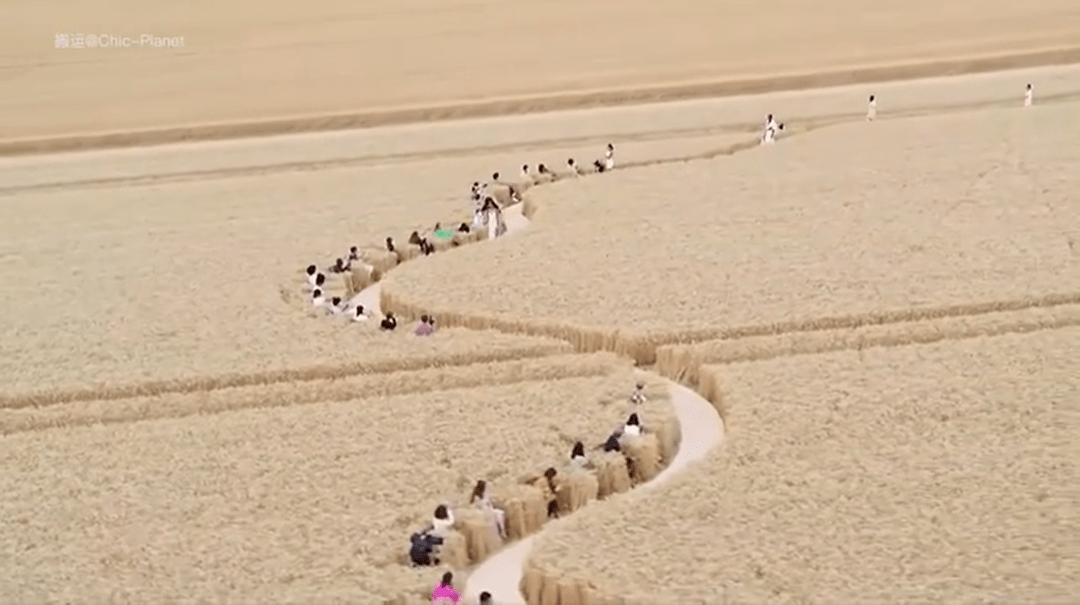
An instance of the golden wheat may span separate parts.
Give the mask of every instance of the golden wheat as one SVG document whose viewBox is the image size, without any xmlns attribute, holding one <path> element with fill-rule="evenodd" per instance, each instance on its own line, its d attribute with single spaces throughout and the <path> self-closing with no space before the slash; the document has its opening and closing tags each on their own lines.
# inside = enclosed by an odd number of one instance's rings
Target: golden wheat
<svg viewBox="0 0 1080 605">
<path fill-rule="evenodd" d="M 541 357 L 569 352 L 569 346 L 559 341 L 491 332 L 472 331 L 452 328 L 440 330 L 430 337 L 416 337 L 407 323 L 394 332 L 379 331 L 375 319 L 362 325 L 349 325 L 342 318 L 328 319 L 321 325 L 313 326 L 312 330 L 335 338 L 341 349 L 333 350 L 328 343 L 322 343 L 324 358 L 303 364 L 279 351 L 276 364 L 269 364 L 273 369 L 256 369 L 240 362 L 215 368 L 198 366 L 203 373 L 198 375 L 190 366 L 177 368 L 153 367 L 155 379 L 136 382 L 121 381 L 100 383 L 92 386 L 62 386 L 27 392 L 13 392 L 0 396 L 0 408 L 39 407 L 63 402 L 105 400 L 153 396 L 165 393 L 187 393 L 237 387 L 341 378 L 363 374 L 370 374 Z M 91 365 L 90 371 L 100 369 Z"/>
<path fill-rule="evenodd" d="M 56 598 L 79 585 L 79 600 L 136 599 L 143 601 L 246 599 L 279 602 L 322 600 L 321 594 L 397 596 L 400 592 L 430 590 L 436 571 L 404 569 L 399 562 L 407 547 L 409 533 L 423 526 L 435 504 L 446 499 L 462 507 L 475 480 L 489 479 L 496 494 L 522 476 L 562 463 L 576 439 L 595 447 L 623 421 L 630 404 L 625 400 L 638 378 L 631 369 L 607 356 L 575 360 L 609 372 L 600 376 L 419 393 L 100 426 L 47 430 L 8 435 L 0 446 L 9 531 L 4 531 L 5 552 L 21 554 L 4 560 L 0 580 L 8 597 L 21 602 Z M 646 418 L 669 411 L 664 385 L 652 380 Z M 453 379 L 436 374 L 418 374 L 429 389 L 453 385 Z M 519 371 L 549 377 L 541 364 L 521 364 Z"/>
<path fill-rule="evenodd" d="M 584 351 L 610 349 L 646 363 L 657 345 L 703 339 L 842 327 L 1080 302 L 1080 271 L 1073 243 L 1080 238 L 1080 207 L 1069 200 L 1080 181 L 1080 153 L 1058 125 L 1075 117 L 1080 105 L 1064 104 L 1032 111 L 996 110 L 839 126 L 796 136 L 775 147 L 748 151 L 727 159 L 650 167 L 558 183 L 535 190 L 529 203 L 542 208 L 527 233 L 498 247 L 463 250 L 454 257 L 402 268 L 384 281 L 386 308 L 427 308 L 457 324 L 560 336 Z M 487 276 L 511 262 L 516 270 L 500 274 L 498 287 L 485 287 Z"/>
<path fill-rule="evenodd" d="M 660 347 L 656 354 L 658 372 L 669 379 L 688 382 L 704 397 L 715 404 L 723 418 L 727 414 L 722 399 L 723 385 L 716 382 L 713 375 L 702 376 L 701 368 L 708 364 L 726 364 L 745 361 L 759 361 L 784 356 L 812 354 L 849 349 L 859 349 L 933 343 L 945 340 L 966 339 L 1060 328 L 1080 325 L 1080 305 L 1062 305 L 1016 311 L 869 326 L 852 329 L 797 332 L 767 336 L 708 341 L 689 345 L 672 345 Z"/>
<path fill-rule="evenodd" d="M 1023 334 L 787 357 L 705 368 L 723 381 L 729 414 L 736 422 L 723 449 L 656 489 L 583 512 L 539 540 L 532 565 L 554 580 L 573 583 L 588 582 L 610 594 L 640 594 L 663 603 L 719 598 L 725 586 L 731 602 L 1032 602 L 1065 602 L 1080 589 L 1074 570 L 1080 562 L 1075 544 L 1080 528 L 1073 492 L 1078 478 L 1076 465 L 1080 380 L 1075 361 L 1080 355 L 1080 327 Z"/>
<path fill-rule="evenodd" d="M 465 365 L 442 365 L 454 359 L 440 359 L 437 367 L 352 375 L 299 382 L 274 382 L 248 386 L 184 392 L 167 392 L 159 395 L 69 402 L 40 407 L 0 408 L 0 434 L 102 423 L 107 424 L 218 413 L 243 409 L 291 406 L 323 402 L 352 400 L 361 392 L 366 397 L 383 397 L 440 390 L 511 384 L 516 382 L 560 379 L 608 374 L 617 367 L 626 367 L 631 361 L 606 352 L 590 355 L 558 355 Z"/>
</svg>

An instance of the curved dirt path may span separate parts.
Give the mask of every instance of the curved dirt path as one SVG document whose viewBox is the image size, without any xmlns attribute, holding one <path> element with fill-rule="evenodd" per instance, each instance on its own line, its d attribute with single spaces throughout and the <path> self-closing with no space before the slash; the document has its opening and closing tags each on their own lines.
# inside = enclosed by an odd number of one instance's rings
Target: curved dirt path
<svg viewBox="0 0 1080 605">
<path fill-rule="evenodd" d="M 712 404 L 689 388 L 669 382 L 672 405 L 679 423 L 681 436 L 677 454 L 668 466 L 653 480 L 638 487 L 634 491 L 649 489 L 667 480 L 704 455 L 722 441 L 724 433 L 723 421 Z M 536 538 L 558 526 L 564 520 L 555 520 L 548 523 L 538 532 L 509 545 L 485 561 L 469 574 L 462 596 L 468 604 L 478 602 L 480 592 L 489 591 L 498 605 L 526 605 L 519 587 L 527 558 L 531 552 Z M 375 318 L 381 315 L 381 283 L 374 283 L 350 299 L 350 305 L 362 304 Z M 506 209 L 504 217 L 508 228 L 505 237 L 514 235 L 527 227 L 530 221 L 522 214 L 523 204 L 519 203 Z"/>
<path fill-rule="evenodd" d="M 672 477 L 693 462 L 698 460 L 722 441 L 724 433 L 723 424 L 714 406 L 695 392 L 683 386 L 671 383 L 669 387 L 673 404 L 682 432 L 679 448 L 676 457 L 655 479 L 634 489 L 631 493 L 650 489 Z M 545 525 L 542 530 L 506 548 L 484 562 L 469 575 L 462 595 L 468 605 L 478 602 L 480 592 L 491 592 L 494 603 L 498 605 L 526 605 L 520 587 L 525 563 L 532 550 L 536 538 L 558 527 L 564 520 L 554 520 Z"/>
</svg>

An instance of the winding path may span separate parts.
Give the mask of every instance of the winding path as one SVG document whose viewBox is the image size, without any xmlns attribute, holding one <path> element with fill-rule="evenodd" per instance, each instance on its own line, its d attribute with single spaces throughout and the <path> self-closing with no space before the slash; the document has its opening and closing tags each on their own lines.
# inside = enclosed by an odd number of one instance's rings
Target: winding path
<svg viewBox="0 0 1080 605">
<path fill-rule="evenodd" d="M 720 443 L 724 434 L 723 424 L 716 409 L 712 404 L 689 388 L 669 382 L 672 405 L 680 425 L 681 436 L 678 452 L 669 465 L 653 480 L 640 486 L 634 490 L 650 489 L 672 477 L 691 463 L 702 458 L 705 454 Z M 555 528 L 565 520 L 554 520 L 547 523 L 539 532 L 513 543 L 486 560 L 469 574 L 462 595 L 466 604 L 477 603 L 481 592 L 490 592 L 496 605 L 526 605 L 520 587 L 525 563 L 538 537 Z M 351 305 L 362 304 L 375 318 L 381 315 L 381 283 L 376 282 L 350 299 Z M 523 204 L 519 203 L 506 209 L 504 218 L 508 230 L 502 237 L 511 236 L 527 227 L 530 221 L 522 214 Z"/>
</svg>

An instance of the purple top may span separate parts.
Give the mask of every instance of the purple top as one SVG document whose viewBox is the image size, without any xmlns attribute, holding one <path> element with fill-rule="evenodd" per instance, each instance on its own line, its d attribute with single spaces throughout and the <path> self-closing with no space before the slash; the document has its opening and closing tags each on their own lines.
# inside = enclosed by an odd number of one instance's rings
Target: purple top
<svg viewBox="0 0 1080 605">
<path fill-rule="evenodd" d="M 448 600 L 455 604 L 459 602 L 461 595 L 449 585 L 439 585 L 433 590 L 432 597 L 432 602 L 433 604 L 442 599 Z"/>
<path fill-rule="evenodd" d="M 434 332 L 434 328 L 430 324 L 421 322 L 415 329 L 415 334 L 418 336 L 425 336 L 430 335 Z"/>
</svg>

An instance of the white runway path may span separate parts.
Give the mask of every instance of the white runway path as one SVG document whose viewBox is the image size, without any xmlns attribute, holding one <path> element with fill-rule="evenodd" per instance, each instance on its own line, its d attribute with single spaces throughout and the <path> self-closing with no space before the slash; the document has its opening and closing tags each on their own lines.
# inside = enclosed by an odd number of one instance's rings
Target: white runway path
<svg viewBox="0 0 1080 605">
<path fill-rule="evenodd" d="M 671 383 L 671 400 L 680 425 L 681 436 L 679 449 L 675 458 L 655 479 L 636 488 L 635 491 L 653 488 L 678 473 L 689 464 L 701 458 L 710 450 L 721 442 L 724 432 L 721 420 L 715 408 L 706 400 L 690 389 Z M 477 604 L 480 592 L 491 592 L 495 605 L 524 605 L 524 598 L 519 589 L 525 563 L 537 538 L 557 527 L 563 520 L 555 520 L 545 525 L 541 531 L 510 545 L 484 562 L 469 575 L 462 595 L 465 605 Z M 380 305 L 381 285 L 376 283 L 356 295 L 351 301 L 351 306 L 362 303 L 375 319 L 382 315 Z M 525 228 L 530 222 L 522 213 L 522 203 L 506 208 L 505 216 L 508 231 L 503 237 L 511 236 Z M 601 501 L 595 505 L 604 506 Z"/>
</svg>

